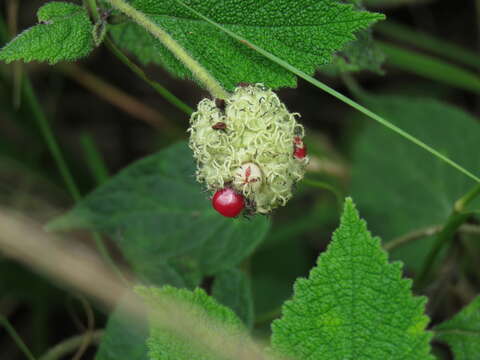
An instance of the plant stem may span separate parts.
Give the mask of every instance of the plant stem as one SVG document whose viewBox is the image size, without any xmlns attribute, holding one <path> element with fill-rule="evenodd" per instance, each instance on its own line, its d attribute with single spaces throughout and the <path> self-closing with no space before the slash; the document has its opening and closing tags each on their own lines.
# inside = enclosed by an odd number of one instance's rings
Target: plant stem
<svg viewBox="0 0 480 360">
<path fill-rule="evenodd" d="M 415 230 L 408 233 L 395 238 L 388 242 L 383 245 L 385 250 L 390 251 L 414 241 L 430 236 L 436 235 L 443 229 L 443 225 L 434 225 L 424 228 Z M 476 225 L 468 224 L 463 224 L 458 228 L 458 232 L 463 234 L 480 235 L 480 226 Z"/>
<path fill-rule="evenodd" d="M 57 67 L 61 72 L 106 101 L 136 118 L 154 127 L 166 130 L 165 134 L 183 134 L 183 131 L 170 123 L 168 119 L 156 110 L 146 105 L 132 96 L 117 88 L 79 66 L 74 64 L 67 65 L 58 65 Z"/>
<path fill-rule="evenodd" d="M 140 78 L 147 83 L 163 97 L 173 105 L 190 116 L 193 111 L 193 109 L 178 98 L 174 95 L 168 90 L 157 82 L 149 78 L 144 71 L 127 57 L 113 42 L 108 36 L 106 36 L 104 42 L 108 49 L 121 61 L 132 71 Z"/>
<path fill-rule="evenodd" d="M 24 78 L 24 93 L 26 100 L 30 105 L 36 121 L 47 144 L 47 146 L 64 180 L 71 195 L 75 202 L 80 201 L 81 197 L 80 193 L 75 183 L 60 149 L 47 120 L 37 100 L 30 82 L 26 75 Z M 119 276 L 122 281 L 127 282 L 111 257 L 100 235 L 96 233 L 92 233 L 93 238 L 97 248 L 103 258 L 111 267 L 114 272 Z"/>
<path fill-rule="evenodd" d="M 0 323 L 5 329 L 9 334 L 17 345 L 20 350 L 24 353 L 25 357 L 29 360 L 35 360 L 35 358 L 26 345 L 20 337 L 14 328 L 10 323 L 7 318 L 6 318 L 2 315 L 0 315 Z"/>
<path fill-rule="evenodd" d="M 471 213 L 465 211 L 466 206 L 480 193 L 480 185 L 477 185 L 470 191 L 456 202 L 452 211 L 444 226 L 438 235 L 433 246 L 428 255 L 417 278 L 417 287 L 422 288 L 433 270 L 433 266 L 440 252 L 452 242 L 455 234 L 462 224 L 467 220 Z"/>
<path fill-rule="evenodd" d="M 419 239 L 437 234 L 443 229 L 442 225 L 436 225 L 412 231 L 404 235 L 398 237 L 384 244 L 383 247 L 386 251 L 391 251 L 406 244 Z"/>
<path fill-rule="evenodd" d="M 330 184 L 325 182 L 313 180 L 306 178 L 302 180 L 305 184 L 310 186 L 323 189 L 328 191 L 332 193 L 335 197 L 337 201 L 340 210 L 342 209 L 343 201 L 342 194 L 341 196 L 340 191 Z"/>
<path fill-rule="evenodd" d="M 70 194 L 75 201 L 79 201 L 81 197 L 80 193 L 75 183 L 58 144 L 47 120 L 39 104 L 35 95 L 29 79 L 25 76 L 24 81 L 24 96 L 26 97 L 26 101 L 30 104 L 31 109 L 35 119 L 53 158 Z"/>
<path fill-rule="evenodd" d="M 109 173 L 101 154 L 97 148 L 93 139 L 88 133 L 83 133 L 80 138 L 80 142 L 84 150 L 85 155 L 87 159 L 87 165 L 89 166 L 90 170 L 98 185 L 103 184 L 109 177 Z"/>
<path fill-rule="evenodd" d="M 446 84 L 458 88 L 474 92 L 480 95 L 480 77 L 473 72 L 464 69 L 439 59 L 427 55 L 421 54 L 387 43 L 377 41 L 381 50 L 387 55 L 387 63 L 402 70 Z"/>
<path fill-rule="evenodd" d="M 362 113 L 373 120 L 377 122 L 430 153 L 476 182 L 480 184 L 480 178 L 475 175 L 452 160 L 415 137 L 370 110 L 318 80 L 293 66 L 280 58 L 248 41 L 235 33 L 216 23 L 194 9 L 179 0 L 174 0 L 179 4 L 190 10 L 190 11 L 227 34 L 241 43 L 256 51 L 270 60 L 274 62 L 320 89 Z"/>
<path fill-rule="evenodd" d="M 480 56 L 474 52 L 457 45 L 435 37 L 422 32 L 394 22 L 390 20 L 375 25 L 375 30 L 382 34 L 383 34 L 392 39 L 398 40 L 415 46 L 421 49 L 427 50 L 434 54 L 440 55 L 444 57 L 473 67 L 480 68 Z M 480 0 L 476 1 L 480 4 Z"/>
<path fill-rule="evenodd" d="M 105 0 L 108 2 L 114 7 L 129 17 L 138 24 L 143 27 L 162 43 L 165 47 L 173 53 L 177 59 L 183 63 L 192 73 L 195 78 L 199 80 L 214 97 L 224 99 L 228 97 L 229 93 L 223 89 L 219 82 L 198 62 L 167 33 L 156 24 L 146 15 L 133 7 L 123 0 Z"/>
<path fill-rule="evenodd" d="M 461 198 L 455 202 L 454 206 L 454 210 L 459 213 L 461 213 L 465 211 L 465 209 L 471 201 L 475 199 L 480 193 L 480 185 L 477 185 Z"/>
<path fill-rule="evenodd" d="M 92 344 L 98 344 L 101 338 L 104 334 L 104 330 L 96 330 L 87 335 L 87 334 L 78 335 L 65 340 L 52 348 L 42 356 L 38 360 L 57 360 L 72 352 L 81 346 L 86 336 L 90 336 Z"/>
<path fill-rule="evenodd" d="M 85 0 L 85 2 L 90 10 L 91 13 L 95 21 L 98 21 L 100 18 L 100 14 L 97 7 L 96 0 Z"/>
</svg>

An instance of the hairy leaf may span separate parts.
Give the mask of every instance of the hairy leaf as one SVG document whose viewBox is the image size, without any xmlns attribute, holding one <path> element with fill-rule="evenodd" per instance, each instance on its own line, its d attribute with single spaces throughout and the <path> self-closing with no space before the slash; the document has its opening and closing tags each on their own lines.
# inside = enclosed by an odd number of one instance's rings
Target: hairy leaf
<svg viewBox="0 0 480 360">
<path fill-rule="evenodd" d="M 451 212 L 455 201 L 475 185 L 471 180 L 448 165 L 381 126 L 368 122 L 353 148 L 352 193 L 360 209 L 369 220 L 370 227 L 387 241 L 415 230 L 443 223 Z M 459 109 L 430 99 L 390 96 L 368 98 L 367 103 L 372 110 L 390 120 L 395 124 L 457 162 L 465 168 L 475 170 L 480 168 L 480 159 L 475 151 L 480 137 L 480 126 L 473 117 Z M 415 271 L 422 263 L 432 242 L 430 238 L 418 241 L 398 249 L 392 255 L 405 261 L 408 268 Z M 361 120 L 355 115 L 354 122 Z"/>
<path fill-rule="evenodd" d="M 355 10 L 352 5 L 342 4 L 335 0 L 258 0 L 254 1 L 216 0 L 197 1 L 187 0 L 185 3 L 212 20 L 288 62 L 305 72 L 311 74 L 321 65 L 331 62 L 333 54 L 355 38 L 354 33 L 383 18 L 384 15 Z M 130 3 L 139 10 L 149 15 L 152 20 L 167 32 L 214 76 L 227 89 L 232 89 L 240 82 L 256 83 L 261 82 L 272 88 L 297 85 L 295 76 L 196 16 L 174 0 L 159 1 L 143 0 L 131 0 Z M 163 65 L 172 73 L 183 78 L 191 78 L 191 73 L 178 61 L 155 39 L 134 23 L 128 22 L 111 26 L 110 31 L 118 44 L 134 53 L 145 63 L 153 62 Z"/>
<path fill-rule="evenodd" d="M 346 44 L 342 50 L 334 56 L 334 60 L 331 65 L 327 65 L 322 69 L 327 72 L 335 74 L 345 72 L 354 72 L 363 70 L 367 70 L 381 74 L 383 73 L 382 66 L 385 60 L 385 55 L 379 47 L 374 41 L 371 28 L 358 31 L 355 35 L 356 39 Z M 354 4 L 356 9 L 360 10 L 364 10 L 363 2 L 360 0 L 344 0 L 345 2 Z"/>
<path fill-rule="evenodd" d="M 308 279 L 300 279 L 295 282 L 293 298 L 285 303 L 282 309 L 282 318 L 272 323 L 272 344 L 274 349 L 295 359 L 366 359 L 370 360 L 397 359 L 431 359 L 429 341 L 432 335 L 424 330 L 429 320 L 424 314 L 425 298 L 411 296 L 411 280 L 401 278 L 401 263 L 387 263 L 387 255 L 380 246 L 380 239 L 372 237 L 367 230 L 365 222 L 361 220 L 351 199 L 347 199 L 339 228 L 335 232 L 326 252 L 320 255 L 317 265 L 310 273 Z"/>
<path fill-rule="evenodd" d="M 248 328 L 252 327 L 254 318 L 253 297 L 250 281 L 246 274 L 237 268 L 231 268 L 216 275 L 212 288 L 212 296 L 220 303 L 228 307 L 234 311 L 241 320 L 245 323 Z"/>
<path fill-rule="evenodd" d="M 101 342 L 95 360 L 149 360 L 148 355 L 148 349 L 146 343 L 148 336 L 148 326 L 145 314 L 143 318 L 137 315 L 134 319 L 125 309 L 121 301 L 119 306 L 110 314 L 105 331 L 105 333 L 102 337 Z"/>
<path fill-rule="evenodd" d="M 154 312 L 163 310 L 165 301 L 172 302 L 180 306 L 180 310 L 184 312 L 184 316 L 191 318 L 193 322 L 206 326 L 208 333 L 202 332 L 202 338 L 209 338 L 214 341 L 223 335 L 225 331 L 231 332 L 231 335 L 241 335 L 244 331 L 244 326 L 238 317 L 228 308 L 220 304 L 201 289 L 196 289 L 192 291 L 166 286 L 162 288 L 138 288 L 137 292 L 144 297 L 152 310 L 150 317 L 150 336 L 147 342 L 149 350 L 149 356 L 151 360 L 211 360 L 221 358 L 196 342 L 194 335 L 187 338 L 166 328 L 160 321 L 156 321 Z M 189 325 L 185 325 L 188 332 L 193 334 L 199 330 Z M 169 316 L 175 316 L 174 312 Z"/>
<path fill-rule="evenodd" d="M 455 360 L 461 360 L 480 359 L 480 296 L 479 296 L 452 318 L 435 327 L 435 339 L 449 344 L 455 356 Z"/>
<path fill-rule="evenodd" d="M 32 61 L 46 61 L 52 64 L 66 60 L 74 60 L 85 56 L 93 50 L 93 41 L 92 34 L 93 26 L 89 19 L 88 13 L 84 8 L 74 4 L 61 2 L 49 2 L 40 8 L 37 14 L 39 23 L 21 33 L 0 50 L 0 59 L 9 62 L 17 60 Z"/>
<path fill-rule="evenodd" d="M 337 71 L 343 72 L 345 71 L 354 72 L 364 70 L 369 70 L 381 74 L 383 73 L 382 66 L 385 59 L 385 55 L 373 40 L 372 33 L 369 28 L 356 34 L 357 40 L 354 41 L 346 45 L 342 51 L 337 55 L 333 64 L 337 67 Z"/>
<path fill-rule="evenodd" d="M 103 232 L 112 236 L 135 271 L 141 279 L 157 284 L 167 284 L 192 287 L 196 286 L 204 275 L 211 275 L 235 266 L 248 256 L 263 239 L 269 228 L 269 221 L 264 217 L 228 219 L 221 216 L 212 209 L 208 196 L 194 179 L 195 169 L 191 153 L 185 143 L 179 143 L 133 164 L 125 169 L 87 196 L 67 214 L 53 221 L 48 227 L 53 230 L 80 228 L 88 228 Z"/>
</svg>

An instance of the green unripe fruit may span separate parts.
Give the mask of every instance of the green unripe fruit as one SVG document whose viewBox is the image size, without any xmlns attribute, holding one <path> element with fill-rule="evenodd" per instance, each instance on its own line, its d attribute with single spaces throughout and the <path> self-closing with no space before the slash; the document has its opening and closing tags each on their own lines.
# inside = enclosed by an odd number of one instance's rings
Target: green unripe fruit
<svg viewBox="0 0 480 360">
<path fill-rule="evenodd" d="M 294 139 L 301 140 L 304 134 L 304 128 L 295 120 L 299 114 L 289 112 L 275 93 L 261 84 L 254 85 L 237 87 L 232 95 L 221 104 L 210 99 L 203 99 L 198 105 L 197 111 L 192 114 L 190 121 L 190 146 L 197 161 L 197 180 L 206 184 L 207 189 L 213 191 L 227 187 L 231 187 L 246 198 L 250 212 L 267 214 L 276 207 L 285 205 L 292 195 L 292 186 L 303 178 L 308 160 L 308 156 L 300 158 L 294 156 L 295 148 Z"/>
</svg>

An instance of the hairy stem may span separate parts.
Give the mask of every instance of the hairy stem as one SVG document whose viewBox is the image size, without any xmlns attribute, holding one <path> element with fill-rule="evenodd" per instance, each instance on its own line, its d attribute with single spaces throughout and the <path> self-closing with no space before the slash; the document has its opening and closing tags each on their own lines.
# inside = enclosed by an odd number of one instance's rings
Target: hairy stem
<svg viewBox="0 0 480 360">
<path fill-rule="evenodd" d="M 174 54 L 176 58 L 180 61 L 191 71 L 193 76 L 202 84 L 206 87 L 206 88 L 214 97 L 222 99 L 228 98 L 229 94 L 211 74 L 184 49 L 166 32 L 156 24 L 147 16 L 133 7 L 123 0 L 105 0 L 108 2 L 114 7 L 126 15 L 149 32 L 156 38 L 169 50 Z"/>
</svg>

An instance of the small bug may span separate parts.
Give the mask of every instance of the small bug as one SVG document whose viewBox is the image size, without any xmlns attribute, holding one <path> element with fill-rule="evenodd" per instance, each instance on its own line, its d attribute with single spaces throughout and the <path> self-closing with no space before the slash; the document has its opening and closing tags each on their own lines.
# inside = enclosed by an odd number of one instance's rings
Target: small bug
<svg viewBox="0 0 480 360">
<path fill-rule="evenodd" d="M 216 98 L 215 101 L 215 106 L 222 111 L 225 111 L 226 103 L 224 99 L 222 99 Z"/>
<path fill-rule="evenodd" d="M 217 130 L 224 130 L 228 127 L 227 126 L 224 122 L 217 122 L 216 124 L 212 125 L 212 129 Z"/>
</svg>

